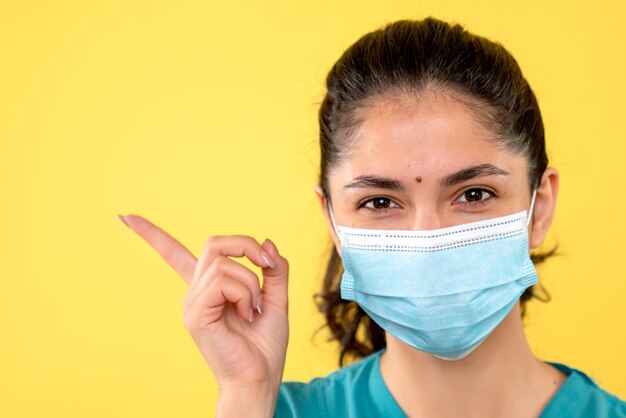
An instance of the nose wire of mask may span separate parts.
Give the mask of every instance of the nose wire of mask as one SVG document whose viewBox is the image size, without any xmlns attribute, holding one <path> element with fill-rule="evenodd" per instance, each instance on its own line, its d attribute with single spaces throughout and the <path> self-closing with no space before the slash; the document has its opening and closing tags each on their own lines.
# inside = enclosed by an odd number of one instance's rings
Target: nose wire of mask
<svg viewBox="0 0 626 418">
<path fill-rule="evenodd" d="M 406 344 L 445 360 L 458 360 L 465 357 L 480 345 L 511 310 L 525 289 L 537 283 L 537 275 L 528 252 L 528 228 L 534 207 L 536 192 L 535 188 L 529 209 L 510 215 L 433 230 L 420 231 L 376 230 L 345 227 L 337 224 L 329 201 L 328 208 L 333 227 L 341 243 L 343 271 L 340 288 L 342 299 L 355 302 L 384 330 Z"/>
</svg>

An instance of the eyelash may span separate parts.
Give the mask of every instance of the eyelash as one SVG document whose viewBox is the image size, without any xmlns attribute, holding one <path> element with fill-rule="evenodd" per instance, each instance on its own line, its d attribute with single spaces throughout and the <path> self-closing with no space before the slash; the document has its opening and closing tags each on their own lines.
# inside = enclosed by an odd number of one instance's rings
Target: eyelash
<svg viewBox="0 0 626 418">
<path fill-rule="evenodd" d="M 455 205 L 459 204 L 470 207 L 477 207 L 486 204 L 486 201 L 491 199 L 496 196 L 495 192 L 485 188 L 473 187 L 462 192 L 456 200 L 451 205 Z M 385 208 L 379 208 L 379 209 L 367 207 L 366 205 L 378 199 L 389 201 L 389 204 L 394 204 L 400 206 L 391 199 L 384 196 L 375 196 L 359 203 L 357 208 L 371 213 L 383 214 L 392 209 L 391 207 Z M 459 199 L 467 193 L 473 191 L 479 191 L 482 193 L 487 193 L 489 196 L 478 201 L 460 201 Z"/>
<path fill-rule="evenodd" d="M 473 187 L 468 189 L 467 189 L 461 193 L 457 199 L 451 205 L 461 204 L 465 206 L 474 207 L 485 205 L 486 201 L 491 199 L 496 196 L 495 192 L 488 189 L 477 187 Z M 470 191 L 479 191 L 482 193 L 487 193 L 490 195 L 486 198 L 482 199 L 478 201 L 460 201 L 458 200 Z"/>
<path fill-rule="evenodd" d="M 390 205 L 394 204 L 399 207 L 399 205 L 389 198 L 384 196 L 374 196 L 359 203 L 357 208 L 360 210 L 363 210 L 370 213 L 379 214 L 383 214 L 392 209 L 394 207 L 384 208 L 378 208 L 380 209 L 366 207 L 367 204 L 375 201 L 381 199 L 388 201 Z"/>
</svg>

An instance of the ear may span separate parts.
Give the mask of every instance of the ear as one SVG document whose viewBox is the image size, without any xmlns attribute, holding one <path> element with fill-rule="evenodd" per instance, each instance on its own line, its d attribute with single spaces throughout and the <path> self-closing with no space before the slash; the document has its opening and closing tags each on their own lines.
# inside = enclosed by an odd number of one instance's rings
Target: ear
<svg viewBox="0 0 626 418">
<path fill-rule="evenodd" d="M 555 209 L 559 186 L 559 173 L 554 167 L 548 167 L 543 174 L 536 194 L 534 210 L 530 226 L 529 237 L 529 244 L 531 249 L 537 248 L 544 240 L 548 230 L 552 223 L 555 213 Z"/>
<path fill-rule="evenodd" d="M 329 231 L 337 252 L 341 257 L 341 248 L 340 241 L 337 236 L 336 232 L 333 226 L 328 207 L 328 202 L 321 185 L 315 185 L 315 192 L 325 217 L 327 225 Z"/>
</svg>

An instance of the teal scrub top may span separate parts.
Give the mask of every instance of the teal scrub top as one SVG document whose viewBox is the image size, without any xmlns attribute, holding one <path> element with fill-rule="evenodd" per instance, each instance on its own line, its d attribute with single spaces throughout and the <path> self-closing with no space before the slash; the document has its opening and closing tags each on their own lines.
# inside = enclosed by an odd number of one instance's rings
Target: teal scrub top
<svg viewBox="0 0 626 418">
<path fill-rule="evenodd" d="M 314 418 L 335 417 L 373 417 L 398 418 L 406 416 L 387 388 L 380 373 L 379 362 L 383 349 L 355 363 L 340 369 L 323 378 L 315 378 L 308 383 L 296 382 L 283 382 L 280 388 L 274 417 Z M 560 370 L 568 377 L 541 414 L 540 418 L 569 417 L 626 417 L 626 402 L 600 388 L 583 372 L 558 363 L 549 363 Z"/>
</svg>

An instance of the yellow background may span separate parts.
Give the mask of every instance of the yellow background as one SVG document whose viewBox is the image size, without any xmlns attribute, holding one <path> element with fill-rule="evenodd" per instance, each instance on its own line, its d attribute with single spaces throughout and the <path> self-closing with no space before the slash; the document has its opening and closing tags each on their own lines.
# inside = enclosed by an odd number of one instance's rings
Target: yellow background
<svg viewBox="0 0 626 418">
<path fill-rule="evenodd" d="M 325 343 L 325 333 L 311 336 L 322 323 L 311 296 L 319 289 L 328 242 L 326 227 L 313 193 L 318 167 L 316 114 L 326 73 L 345 48 L 363 34 L 395 19 L 433 16 L 464 24 L 469 30 L 501 42 L 515 55 L 536 93 L 543 111 L 550 157 L 563 176 L 557 216 L 548 241 L 561 243 L 561 254 L 539 270 L 541 279 L 554 298 L 549 304 L 531 303 L 526 330 L 536 354 L 542 359 L 563 362 L 591 374 L 605 389 L 626 398 L 625 326 L 626 282 L 626 230 L 624 100 L 626 96 L 625 9 L 623 1 L 554 1 L 506 2 L 456 0 L 263 2 L 147 1 L 1 1 L 0 15 L 0 417 L 211 417 L 217 394 L 213 378 L 183 325 L 181 311 L 186 285 L 152 249 L 119 221 L 116 214 L 140 213 L 165 229 L 198 254 L 210 234 L 248 234 L 260 240 L 270 236 L 290 261 L 290 342 L 284 379 L 303 380 L 332 371 L 336 365 L 335 346 Z"/>
</svg>

